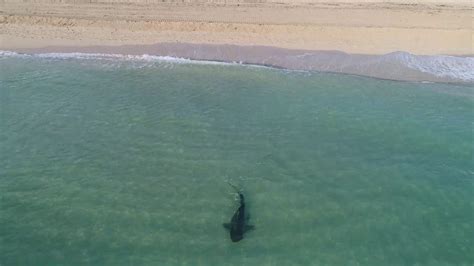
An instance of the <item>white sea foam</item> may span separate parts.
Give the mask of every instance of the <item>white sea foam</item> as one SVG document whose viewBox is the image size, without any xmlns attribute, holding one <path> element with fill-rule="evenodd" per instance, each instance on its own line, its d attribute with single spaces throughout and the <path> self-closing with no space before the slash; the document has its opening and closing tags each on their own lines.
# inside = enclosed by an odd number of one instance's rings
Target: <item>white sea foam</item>
<svg viewBox="0 0 474 266">
<path fill-rule="evenodd" d="M 409 68 L 439 77 L 442 77 L 454 79 L 459 79 L 463 81 L 470 82 L 474 81 L 474 57 L 462 57 L 439 55 L 435 56 L 415 55 L 404 52 L 394 52 L 383 56 L 391 61 L 397 61 Z"/>
<path fill-rule="evenodd" d="M 81 53 L 77 52 L 71 53 L 45 53 L 29 54 L 19 53 L 8 51 L 0 51 L 0 57 L 24 57 L 54 59 L 88 59 L 111 60 L 141 61 L 148 62 L 167 62 L 171 63 L 194 64 L 219 65 L 239 65 L 239 63 L 214 61 L 200 60 L 189 59 L 179 57 L 148 55 L 149 54 L 138 55 L 109 54 L 99 53 Z"/>
<path fill-rule="evenodd" d="M 250 60 L 251 64 L 247 65 L 242 62 L 231 62 L 200 60 L 178 57 L 151 55 L 147 54 L 139 55 L 108 54 L 102 53 L 48 53 L 26 54 L 7 51 L 0 51 L 0 57 L 24 57 L 54 59 L 84 59 L 130 61 L 156 63 L 189 64 L 222 65 L 244 65 L 256 67 L 267 67 L 261 64 L 265 64 L 276 67 L 288 67 L 293 70 L 309 70 L 337 72 L 385 78 L 387 75 L 382 75 L 378 72 L 396 73 L 388 78 L 404 80 L 404 76 L 407 71 L 411 73 L 416 72 L 423 73 L 423 77 L 420 77 L 419 81 L 449 81 L 466 82 L 470 83 L 474 82 L 474 57 L 468 57 L 446 56 L 442 55 L 432 56 L 415 55 L 404 52 L 396 52 L 379 56 L 371 56 L 363 57 L 341 53 L 327 53 L 323 52 L 313 53 L 305 53 L 297 55 L 288 56 L 284 56 L 273 55 L 266 59 Z M 406 80 L 415 80 L 412 78 Z"/>
<path fill-rule="evenodd" d="M 0 57 L 27 57 L 32 55 L 24 54 L 16 53 L 16 52 L 0 50 Z"/>
</svg>

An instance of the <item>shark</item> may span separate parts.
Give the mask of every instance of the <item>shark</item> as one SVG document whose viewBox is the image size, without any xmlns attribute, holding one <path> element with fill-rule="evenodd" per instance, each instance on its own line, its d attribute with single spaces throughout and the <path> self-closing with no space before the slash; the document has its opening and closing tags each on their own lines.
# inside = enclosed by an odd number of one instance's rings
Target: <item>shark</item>
<svg viewBox="0 0 474 266">
<path fill-rule="evenodd" d="M 254 226 L 247 223 L 250 217 L 246 211 L 245 199 L 243 193 L 230 183 L 229 184 L 237 190 L 238 195 L 240 204 L 238 208 L 233 215 L 229 223 L 224 223 L 223 225 L 230 233 L 230 237 L 233 242 L 238 242 L 244 238 L 244 233 L 254 229 Z"/>
</svg>

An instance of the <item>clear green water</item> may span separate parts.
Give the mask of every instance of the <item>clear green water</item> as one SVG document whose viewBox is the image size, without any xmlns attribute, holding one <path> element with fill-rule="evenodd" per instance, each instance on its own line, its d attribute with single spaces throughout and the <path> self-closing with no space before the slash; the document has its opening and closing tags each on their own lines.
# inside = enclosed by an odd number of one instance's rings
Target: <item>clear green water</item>
<svg viewBox="0 0 474 266">
<path fill-rule="evenodd" d="M 0 60 L 0 265 L 425 265 L 473 265 L 474 261 L 473 88 L 468 86 L 395 82 L 343 75 L 289 72 L 253 67 L 70 59 L 64 60 L 6 57 Z M 230 219 L 237 206 L 227 179 L 243 187 L 254 229 L 241 242 L 232 243 L 222 224 Z"/>
</svg>

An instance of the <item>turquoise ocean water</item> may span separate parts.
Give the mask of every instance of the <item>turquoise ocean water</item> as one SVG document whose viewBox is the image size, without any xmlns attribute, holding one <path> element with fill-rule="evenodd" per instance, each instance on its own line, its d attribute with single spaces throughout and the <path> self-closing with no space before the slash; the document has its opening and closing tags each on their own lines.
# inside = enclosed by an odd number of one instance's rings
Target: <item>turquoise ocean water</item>
<svg viewBox="0 0 474 266">
<path fill-rule="evenodd" d="M 258 67 L 218 64 L 184 63 L 180 61 L 59 58 L 4 56 L 0 60 L 0 265 L 426 265 L 474 265 L 473 87 L 469 85 L 399 82 L 336 74 L 296 72 Z M 241 241 L 233 244 L 221 223 L 228 222 L 238 205 L 227 180 L 243 188 L 254 229 Z"/>
</svg>

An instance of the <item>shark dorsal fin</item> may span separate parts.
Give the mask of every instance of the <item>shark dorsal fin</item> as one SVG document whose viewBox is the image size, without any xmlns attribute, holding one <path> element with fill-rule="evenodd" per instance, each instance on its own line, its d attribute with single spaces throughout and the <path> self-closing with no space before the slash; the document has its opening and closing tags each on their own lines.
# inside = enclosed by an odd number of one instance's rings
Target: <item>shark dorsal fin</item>
<svg viewBox="0 0 474 266">
<path fill-rule="evenodd" d="M 223 226 L 225 229 L 230 230 L 231 228 L 231 224 L 229 223 L 224 223 Z"/>
</svg>

